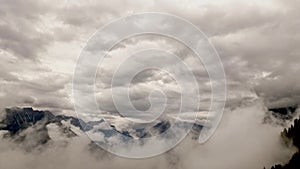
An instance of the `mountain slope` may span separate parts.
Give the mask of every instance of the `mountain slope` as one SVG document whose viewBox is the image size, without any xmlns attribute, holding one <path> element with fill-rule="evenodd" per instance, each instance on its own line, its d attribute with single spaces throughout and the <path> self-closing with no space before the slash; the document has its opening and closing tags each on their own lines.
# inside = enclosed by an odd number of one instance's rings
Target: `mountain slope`
<svg viewBox="0 0 300 169">
<path fill-rule="evenodd" d="M 300 167 L 300 151 L 299 153 L 300 145 L 300 121 L 299 119 L 295 119 L 297 120 L 294 120 L 294 125 L 291 125 L 288 129 L 284 129 L 283 133 L 282 131 L 282 136 L 285 141 L 287 142 L 291 141 L 292 142 L 294 146 L 296 146 L 298 150 L 292 157 L 288 163 L 284 165 L 280 165 L 280 164 L 274 166 L 270 169 L 299 169 Z"/>
</svg>

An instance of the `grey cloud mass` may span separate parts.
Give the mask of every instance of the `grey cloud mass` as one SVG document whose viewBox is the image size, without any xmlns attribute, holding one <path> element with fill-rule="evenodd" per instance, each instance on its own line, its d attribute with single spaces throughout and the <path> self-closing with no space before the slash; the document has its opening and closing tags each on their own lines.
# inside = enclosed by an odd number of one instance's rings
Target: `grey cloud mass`
<svg viewBox="0 0 300 169">
<path fill-rule="evenodd" d="M 52 3 L 45 1 L 12 1 L 2 0 L 0 10 L 0 31 L 1 61 L 2 67 L 0 72 L 1 76 L 1 97 L 9 95 L 13 98 L 14 93 L 24 99 L 16 99 L 18 103 L 22 102 L 26 103 L 39 102 L 37 95 L 44 95 L 49 91 L 58 103 L 49 103 L 49 107 L 55 107 L 59 109 L 69 109 L 73 106 L 63 107 L 71 104 L 71 78 L 76 59 L 82 47 L 88 39 L 95 31 L 106 23 L 121 16 L 127 15 L 138 12 L 145 12 L 149 11 L 166 12 L 185 18 L 197 26 L 205 33 L 215 46 L 225 67 L 228 85 L 234 84 L 248 87 L 250 91 L 254 90 L 269 102 L 282 99 L 284 100 L 288 97 L 291 103 L 299 103 L 299 86 L 296 82 L 299 71 L 299 31 L 300 26 L 299 19 L 299 12 L 296 0 L 288 2 L 279 0 L 262 2 L 257 1 L 251 2 L 242 1 L 214 2 L 202 1 L 204 2 L 189 1 L 184 5 L 169 1 L 150 1 L 146 3 L 127 1 L 100 2 L 91 0 L 84 3 L 77 1 L 56 1 Z M 120 46 L 115 48 L 116 52 L 138 49 L 142 42 L 151 46 L 165 44 L 181 57 L 186 57 L 187 61 L 192 58 L 187 48 L 172 48 L 175 44 L 162 37 L 158 41 L 148 36 L 141 38 L 133 38 L 126 41 Z M 193 71 L 204 84 L 208 80 L 205 69 Z M 101 86 L 109 86 L 110 81 L 108 77 L 110 73 L 108 68 L 108 72 L 102 72 L 100 81 L 103 80 Z M 47 103 L 41 102 L 34 105 L 38 107 L 42 106 L 48 108 Z M 56 51 L 65 51 L 59 56 L 55 55 Z M 209 88 L 203 86 L 201 90 L 209 92 Z M 60 48 L 58 44 L 66 46 L 66 48 Z M 35 74 L 38 79 L 29 77 Z M 75 46 L 67 45 L 71 43 L 77 44 Z M 291 91 L 284 90 L 287 86 Z M 68 51 L 78 51 L 72 53 Z M 157 77 L 152 77 L 154 81 Z"/>
</svg>

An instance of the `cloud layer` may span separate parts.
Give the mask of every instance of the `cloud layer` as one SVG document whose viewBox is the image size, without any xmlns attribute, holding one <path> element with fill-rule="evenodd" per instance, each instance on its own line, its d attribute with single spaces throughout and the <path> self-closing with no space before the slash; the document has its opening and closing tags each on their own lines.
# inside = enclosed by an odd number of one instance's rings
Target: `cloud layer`
<svg viewBox="0 0 300 169">
<path fill-rule="evenodd" d="M 191 1 L 182 6 L 181 2 L 161 1 L 150 1 L 146 3 L 141 3 L 130 1 L 119 1 L 115 0 L 109 3 L 99 2 L 91 0 L 83 3 L 78 1 L 51 2 L 45 1 L 34 2 L 4 1 L 0 8 L 1 22 L 0 26 L 1 64 L 1 89 L 0 94 L 2 107 L 17 105 L 32 105 L 36 107 L 47 108 L 55 110 L 72 110 L 71 89 L 71 81 L 76 59 L 85 43 L 92 34 L 105 23 L 120 16 L 128 15 L 132 13 L 149 11 L 166 12 L 185 18 L 197 26 L 205 33 L 215 46 L 224 64 L 227 77 L 229 96 L 238 97 L 236 88 L 244 88 L 246 93 L 254 90 L 268 102 L 276 104 L 290 104 L 299 103 L 299 86 L 296 78 L 299 71 L 299 12 L 296 0 L 288 3 L 280 0 L 263 2 L 257 1 L 250 2 L 244 1 L 237 2 L 232 0 L 215 2 L 203 1 L 199 2 Z M 154 47 L 160 45 L 164 45 L 171 49 L 181 57 L 188 57 L 189 51 L 184 48 L 177 49 L 178 45 L 165 40 L 162 36 L 160 41 L 149 37 L 129 39 L 117 47 L 120 54 L 125 54 L 124 52 L 136 49 L 142 44 Z M 195 72 L 198 79 L 208 77 L 203 69 Z M 103 73 L 101 79 L 105 86 L 107 75 Z M 151 77 L 153 81 L 160 77 Z M 201 91 L 209 90 L 209 86 Z"/>
</svg>

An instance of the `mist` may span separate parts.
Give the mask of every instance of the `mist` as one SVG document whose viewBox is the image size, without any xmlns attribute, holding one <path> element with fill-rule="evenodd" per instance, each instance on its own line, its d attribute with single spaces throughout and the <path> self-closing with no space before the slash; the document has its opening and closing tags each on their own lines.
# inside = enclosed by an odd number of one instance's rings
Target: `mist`
<svg viewBox="0 0 300 169">
<path fill-rule="evenodd" d="M 257 100 L 251 104 L 241 106 L 233 110 L 226 109 L 222 120 L 215 134 L 205 144 L 200 144 L 195 140 L 192 139 L 191 134 L 182 141 L 178 146 L 164 154 L 150 158 L 142 159 L 132 159 L 115 156 L 96 146 L 90 146 L 91 141 L 84 133 L 77 137 L 69 138 L 66 144 L 59 144 L 63 140 L 50 140 L 46 145 L 42 145 L 30 151 L 26 150 L 26 147 L 31 146 L 30 142 L 34 142 L 39 135 L 35 133 L 29 133 L 34 130 L 29 129 L 24 130 L 31 138 L 21 143 L 16 143 L 9 139 L 0 139 L 0 168 L 7 169 L 62 169 L 80 169 L 84 168 L 97 169 L 111 168 L 116 169 L 120 168 L 125 169 L 137 168 L 146 169 L 154 168 L 163 169 L 167 168 L 216 169 L 228 168 L 237 169 L 241 168 L 246 169 L 269 167 L 277 163 L 283 163 L 287 162 L 295 151 L 295 148 L 288 148 L 282 143 L 280 133 L 284 127 L 282 126 L 263 123 L 263 119 L 266 115 L 267 110 L 262 101 Z"/>
</svg>

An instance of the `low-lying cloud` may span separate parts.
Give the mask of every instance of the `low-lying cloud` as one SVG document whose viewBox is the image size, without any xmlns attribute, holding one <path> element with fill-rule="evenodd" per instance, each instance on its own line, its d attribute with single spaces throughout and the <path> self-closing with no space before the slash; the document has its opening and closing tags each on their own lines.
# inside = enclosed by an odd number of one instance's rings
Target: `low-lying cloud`
<svg viewBox="0 0 300 169">
<path fill-rule="evenodd" d="M 50 169 L 78 169 L 87 168 L 94 169 L 103 168 L 122 169 L 138 167 L 143 169 L 156 168 L 187 168 L 194 169 L 198 168 L 209 169 L 217 169 L 228 168 L 237 169 L 241 168 L 248 169 L 269 167 L 277 163 L 282 163 L 287 162 L 295 150 L 288 148 L 281 142 L 280 133 L 282 130 L 282 126 L 264 124 L 262 119 L 264 118 L 266 111 L 265 107 L 261 101 L 257 101 L 251 105 L 239 107 L 232 111 L 226 111 L 223 119 L 216 132 L 210 140 L 204 144 L 200 144 L 189 136 L 175 148 L 164 154 L 155 157 L 143 159 L 131 159 L 118 157 L 105 151 L 98 147 L 90 146 L 90 141 L 84 134 L 79 137 L 67 138 L 68 144 L 58 144 L 59 140 L 54 139 L 45 146 L 29 151 L 25 151 L 24 147 L 32 145 L 27 142 L 26 144 L 21 143 L 16 144 L 6 139 L 0 139 L 0 164 L 1 168 L 26 169 L 41 169 L 39 168 Z M 32 142 L 40 136 L 39 134 L 30 134 L 31 138 L 27 141 Z M 25 131 L 29 134 L 30 129 Z"/>
</svg>

